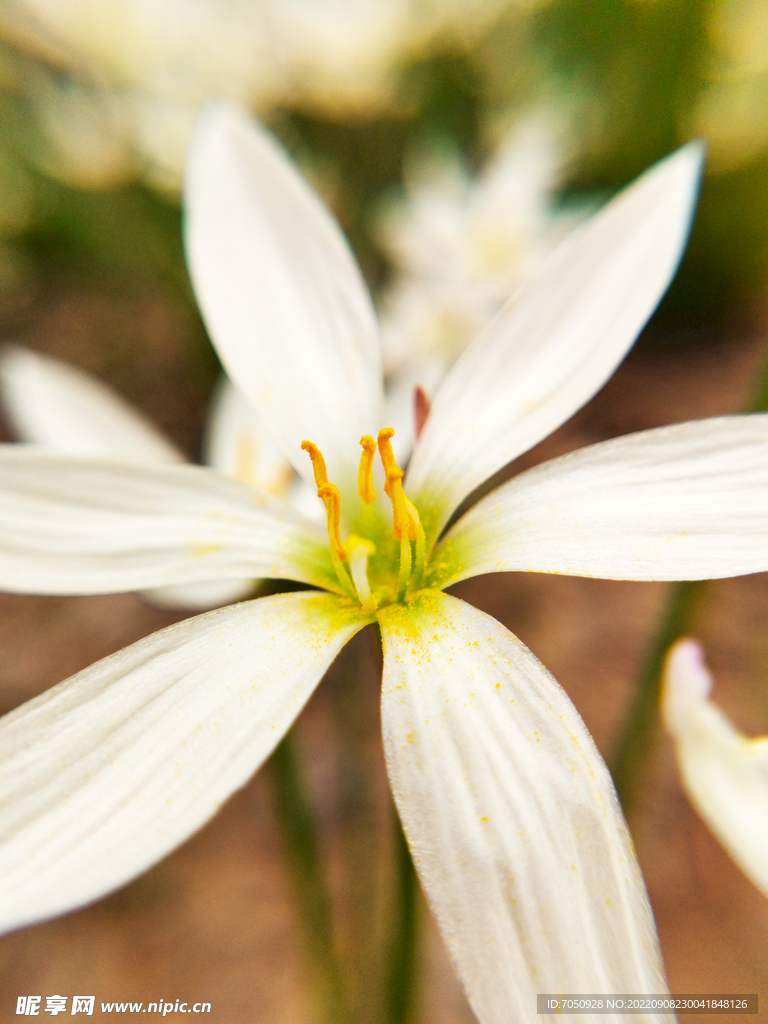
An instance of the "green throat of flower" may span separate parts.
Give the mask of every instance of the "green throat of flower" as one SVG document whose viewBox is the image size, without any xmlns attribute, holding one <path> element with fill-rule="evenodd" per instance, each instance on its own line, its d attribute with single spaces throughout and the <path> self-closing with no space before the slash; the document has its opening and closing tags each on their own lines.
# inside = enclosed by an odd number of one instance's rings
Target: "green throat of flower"
<svg viewBox="0 0 768 1024">
<path fill-rule="evenodd" d="M 384 492 L 392 504 L 392 528 L 383 532 L 378 517 L 371 517 L 361 531 L 366 536 L 350 533 L 343 542 L 340 535 L 341 497 L 337 486 L 328 480 L 325 460 L 315 444 L 305 439 L 300 447 L 308 453 L 312 462 L 317 493 L 325 505 L 332 562 L 341 587 L 347 595 L 361 604 L 364 614 L 374 614 L 381 606 L 402 601 L 420 586 L 425 566 L 425 536 L 417 509 L 405 494 L 402 485 L 403 471 L 397 464 L 391 445 L 393 428 L 385 428 L 379 431 L 377 440 L 368 434 L 360 438 L 362 452 L 358 476 L 358 494 L 364 506 L 372 506 L 376 497 L 373 482 L 373 466 L 377 448 L 385 474 Z M 364 514 L 360 522 L 367 522 Z"/>
</svg>

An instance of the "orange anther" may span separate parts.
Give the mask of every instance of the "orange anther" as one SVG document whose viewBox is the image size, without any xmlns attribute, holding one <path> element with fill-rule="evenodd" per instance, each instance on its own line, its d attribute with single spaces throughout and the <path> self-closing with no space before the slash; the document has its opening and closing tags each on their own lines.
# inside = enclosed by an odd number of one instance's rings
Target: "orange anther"
<svg viewBox="0 0 768 1024">
<path fill-rule="evenodd" d="M 366 504 L 371 505 L 375 499 L 375 493 L 373 485 L 372 467 L 376 449 L 376 443 L 371 435 L 363 435 L 360 439 L 360 443 L 363 448 L 360 461 L 358 476 L 358 489 L 361 500 Z"/>
</svg>

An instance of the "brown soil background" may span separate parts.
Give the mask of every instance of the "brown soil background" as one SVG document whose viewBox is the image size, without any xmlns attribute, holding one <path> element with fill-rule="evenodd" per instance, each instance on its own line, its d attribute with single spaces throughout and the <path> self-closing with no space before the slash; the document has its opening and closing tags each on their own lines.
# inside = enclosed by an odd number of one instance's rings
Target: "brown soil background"
<svg viewBox="0 0 768 1024">
<path fill-rule="evenodd" d="M 20 994 L 94 994 L 99 1001 L 207 1000 L 214 1008 L 207 1020 L 221 1024 L 310 1024 L 314 1019 L 312 995 L 267 765 L 207 826 L 145 876 L 92 906 L 0 939 L 0 1020 L 15 1020 L 15 999 Z M 318 818 L 334 894 L 341 952 L 356 987 L 359 1020 L 374 1022 L 391 877 L 392 819 L 380 745 L 375 646 L 363 635 L 339 658 L 300 719 L 296 731 Z M 672 992 L 761 993 L 762 1012 L 753 1021 L 768 1019 L 768 902 L 741 874 L 692 810 L 682 792 L 669 739 L 658 734 L 631 827 L 655 911 Z M 551 670 L 573 699 L 605 756 L 611 756 L 648 637 L 664 605 L 667 585 L 507 574 L 468 581 L 455 590 L 515 631 Z M 194 325 L 167 297 L 153 293 L 107 293 L 99 287 L 49 286 L 32 296 L 20 340 L 100 374 L 143 409 L 194 457 L 201 427 L 207 383 L 203 360 L 190 356 Z M 756 326 L 701 345 L 693 337 L 672 349 L 646 345 L 632 355 L 593 402 L 519 464 L 527 465 L 594 441 L 651 426 L 737 411 L 744 405 L 765 347 L 764 332 Z M 0 708 L 4 713 L 88 664 L 183 616 L 152 609 L 134 594 L 101 597 L 53 598 L 0 595 Z M 716 677 L 716 700 L 743 731 L 751 735 L 768 732 L 768 576 L 762 574 L 711 583 L 695 624 Z M 414 1024 L 464 1024 L 473 1020 L 426 906 L 422 907 L 418 956 L 419 978 Z M 122 1020 L 149 1018 L 123 1013 Z"/>
</svg>

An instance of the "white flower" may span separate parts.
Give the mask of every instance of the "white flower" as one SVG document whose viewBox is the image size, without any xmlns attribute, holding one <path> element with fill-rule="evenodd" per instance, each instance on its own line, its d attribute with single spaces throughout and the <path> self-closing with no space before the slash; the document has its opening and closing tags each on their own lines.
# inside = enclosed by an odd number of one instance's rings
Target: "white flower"
<svg viewBox="0 0 768 1024">
<path fill-rule="evenodd" d="M 768 896 L 768 736 L 749 739 L 740 734 L 728 719 L 709 698 L 713 684 L 700 647 L 694 640 L 685 639 L 679 641 L 671 648 L 665 665 L 662 696 L 662 716 L 667 729 L 674 739 L 678 763 L 685 791 L 695 808 L 736 863 L 758 889 Z"/>
<path fill-rule="evenodd" d="M 184 455 L 151 422 L 106 385 L 84 371 L 48 356 L 40 355 L 16 345 L 5 345 L 0 351 L 0 396 L 13 429 L 23 441 L 38 444 L 56 451 L 89 457 L 113 457 L 151 466 L 187 461 Z M 214 390 L 210 405 L 204 439 L 203 462 L 223 473 L 299 504 L 306 504 L 307 489 L 298 482 L 290 466 L 260 424 L 253 409 L 224 375 Z M 163 607 L 205 609 L 239 600 L 253 591 L 253 580 L 210 581 L 147 589 L 143 596 L 152 603 Z"/>
<path fill-rule="evenodd" d="M 528 117 L 506 136 L 480 176 L 471 179 L 457 154 L 440 151 L 427 154 L 407 175 L 408 186 L 404 199 L 386 208 L 379 222 L 380 241 L 398 273 L 382 300 L 382 341 L 386 373 L 393 372 L 409 359 L 437 354 L 453 361 L 488 323 L 518 286 L 539 267 L 564 232 L 555 230 L 550 204 L 558 169 L 554 128 L 543 115 Z"/>
<path fill-rule="evenodd" d="M 243 575 L 294 579 L 326 590 L 283 594 L 224 608 L 172 626 L 102 661 L 18 709 L 0 723 L 3 769 L 0 875 L 4 926 L 38 920 L 92 900 L 139 873 L 197 829 L 273 750 L 342 646 L 366 623 L 378 622 L 384 651 L 382 714 L 388 776 L 417 867 L 474 1011 L 483 1024 L 535 1019 L 537 991 L 662 992 L 665 984 L 647 897 L 607 769 L 568 697 L 529 651 L 493 619 L 441 591 L 452 581 L 479 572 L 523 568 L 650 580 L 741 573 L 768 568 L 768 494 L 762 469 L 768 449 L 767 417 L 732 417 L 668 427 L 595 446 L 529 471 L 480 502 L 439 539 L 454 510 L 478 484 L 568 418 L 609 377 L 656 304 L 677 264 L 689 223 L 700 159 L 697 148 L 686 148 L 645 175 L 554 253 L 543 272 L 460 358 L 438 392 L 404 481 L 382 430 L 374 443 L 382 406 L 380 359 L 374 314 L 355 263 L 330 217 L 269 136 L 232 110 L 215 108 L 203 119 L 193 152 L 187 187 L 187 248 L 196 291 L 221 360 L 299 473 L 315 481 L 328 513 L 328 534 L 276 498 L 203 468 L 168 465 L 154 469 L 9 447 L 0 453 L 0 581 L 15 592 L 104 592 Z M 370 471 L 378 446 L 390 502 L 381 495 L 382 470 Z"/>
<path fill-rule="evenodd" d="M 81 187 L 108 188 L 137 173 L 155 187 L 170 191 L 178 190 L 197 109 L 209 97 L 239 102 L 262 112 L 281 106 L 314 107 L 335 118 L 376 114 L 394 105 L 399 70 L 410 54 L 419 53 L 437 38 L 453 37 L 464 47 L 500 11 L 502 0 L 322 0 L 103 0 L 6 0 L 0 8 L 0 37 L 50 63 L 54 73 L 28 67 L 22 81 L 52 149 L 42 161 L 47 171 Z M 69 73 L 69 81 L 62 82 L 62 68 Z"/>
<path fill-rule="evenodd" d="M 44 160 L 45 169 L 76 185 L 103 188 L 141 173 L 153 186 L 171 190 L 179 188 L 184 159 L 198 106 L 206 96 L 214 95 L 264 107 L 284 92 L 279 44 L 273 35 L 268 6 L 244 0 L 74 0 L 63 4 L 54 0 L 11 0 L 0 9 L 0 35 L 27 53 L 36 54 L 53 67 L 53 75 L 31 66 L 22 82 L 52 149 Z M 62 70 L 69 73 L 69 81 L 63 81 Z"/>
</svg>

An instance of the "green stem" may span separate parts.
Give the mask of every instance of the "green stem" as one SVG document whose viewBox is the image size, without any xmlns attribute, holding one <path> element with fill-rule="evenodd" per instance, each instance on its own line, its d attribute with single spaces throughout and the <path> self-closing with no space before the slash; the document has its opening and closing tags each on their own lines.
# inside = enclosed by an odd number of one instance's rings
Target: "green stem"
<svg viewBox="0 0 768 1024">
<path fill-rule="evenodd" d="M 651 747 L 657 722 L 657 713 L 660 690 L 660 675 L 666 653 L 673 642 L 687 631 L 706 581 L 685 581 L 674 584 L 659 626 L 647 652 L 639 677 L 634 699 L 613 762 L 611 772 L 625 813 L 628 817 L 634 809 L 645 762 Z"/>
<path fill-rule="evenodd" d="M 398 818 L 395 816 L 396 837 L 395 867 L 396 872 L 394 920 L 387 960 L 387 969 L 385 979 L 385 1024 L 406 1024 L 411 1019 L 416 976 L 416 960 L 417 916 L 419 885 L 411 855 Z"/>
<path fill-rule="evenodd" d="M 295 744 L 289 732 L 278 746 L 272 755 L 274 790 L 306 942 L 308 963 L 322 996 L 323 1018 L 330 1024 L 344 1024 L 351 1020 L 342 971 L 335 948 L 330 897 L 327 890 L 313 813 L 306 794 Z"/>
</svg>

